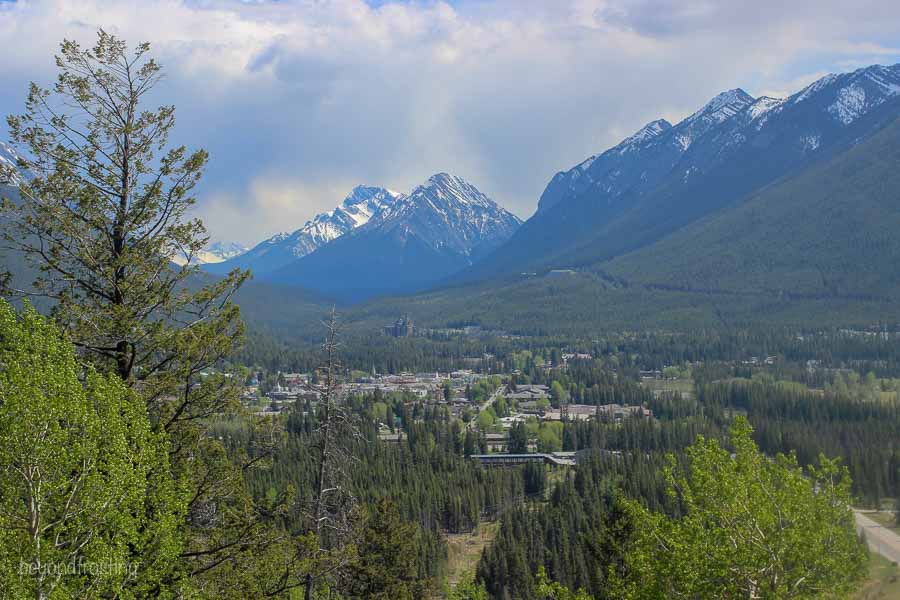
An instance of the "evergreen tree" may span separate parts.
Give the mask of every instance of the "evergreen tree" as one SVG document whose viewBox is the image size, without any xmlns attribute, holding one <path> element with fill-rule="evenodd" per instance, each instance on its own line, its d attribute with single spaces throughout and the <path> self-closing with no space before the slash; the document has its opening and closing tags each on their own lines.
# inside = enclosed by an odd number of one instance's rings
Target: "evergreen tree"
<svg viewBox="0 0 900 600">
<path fill-rule="evenodd" d="M 526 453 L 528 450 L 528 433 L 525 423 L 520 421 L 515 423 L 509 430 L 508 452 L 513 454 L 520 453 Z"/>
<path fill-rule="evenodd" d="M 352 563 L 349 570 L 347 595 L 352 598 L 362 598 L 376 600 L 413 600 L 425 597 L 431 582 L 419 579 L 416 564 L 417 547 L 415 527 L 402 521 L 396 506 L 390 500 L 381 500 L 371 513 L 359 543 L 357 560 Z"/>
<path fill-rule="evenodd" d="M 9 225 L 4 236 L 9 245 L 19 250 L 40 272 L 34 292 L 53 299 L 53 314 L 82 353 L 102 373 L 112 373 L 141 393 L 156 431 L 169 437 L 170 467 L 165 476 L 189 486 L 187 516 L 181 525 L 186 540 L 176 569 L 160 588 L 176 588 L 186 576 L 212 594 L 255 593 L 264 582 L 249 579 L 258 564 L 284 564 L 264 559 L 265 552 L 285 538 L 273 525 L 278 513 L 255 506 L 244 484 L 244 476 L 260 458 L 248 459 L 248 452 L 229 455 L 221 443 L 205 434 L 206 420 L 236 408 L 238 379 L 221 374 L 204 377 L 240 345 L 244 327 L 232 296 L 249 274 L 236 271 L 208 286 L 200 285 L 193 259 L 209 240 L 201 223 L 187 217 L 194 200 L 191 194 L 207 162 L 207 152 L 169 146 L 168 139 L 175 122 L 174 106 L 144 107 L 163 74 L 144 43 L 129 51 L 125 42 L 101 30 L 92 49 L 66 39 L 56 60 L 60 75 L 51 91 L 31 84 L 24 115 L 8 117 L 11 139 L 26 149 L 24 165 L 33 176 L 20 185 L 21 201 L 2 205 Z M 179 256 L 188 262 L 176 268 L 170 259 Z M 257 455 L 267 450 L 258 446 L 249 450 Z M 282 581 L 281 573 L 272 573 L 270 580 Z"/>
</svg>

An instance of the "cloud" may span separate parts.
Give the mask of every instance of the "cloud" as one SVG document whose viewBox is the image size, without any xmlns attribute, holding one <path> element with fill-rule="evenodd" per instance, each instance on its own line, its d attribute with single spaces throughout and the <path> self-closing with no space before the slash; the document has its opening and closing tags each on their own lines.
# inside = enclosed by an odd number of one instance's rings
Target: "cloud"
<svg viewBox="0 0 900 600">
<path fill-rule="evenodd" d="M 225 0 L 21 1 L 0 4 L 0 44 L 17 59 L 0 64 L 0 112 L 20 112 L 28 79 L 50 84 L 54 76 L 51 54 L 63 36 L 90 43 L 95 29 L 101 26 L 132 41 L 149 40 L 168 74 L 156 100 L 176 104 L 179 118 L 175 140 L 210 150 L 211 162 L 196 207 L 214 237 L 250 243 L 274 232 L 297 227 L 318 211 L 335 206 L 357 182 L 406 191 L 438 170 L 458 173 L 522 217 L 530 215 L 551 175 L 613 144 L 653 118 L 681 119 L 720 90 L 740 86 L 755 94 L 792 92 L 821 73 L 867 63 L 900 61 L 900 4 L 889 1 L 790 3 L 761 0 L 751 3 L 667 0 L 484 0 L 388 2 L 290 0 L 245 2 Z"/>
<path fill-rule="evenodd" d="M 310 214 L 329 211 L 341 200 L 356 183 L 349 181 L 335 182 L 329 181 L 311 184 L 307 181 L 281 177 L 277 175 L 265 175 L 256 177 L 249 181 L 244 192 L 220 191 L 213 192 L 207 200 L 199 206 L 197 213 L 212 236 L 221 231 L 237 232 L 229 239 L 250 245 L 258 241 L 265 235 L 269 235 L 273 224 L 280 225 L 280 230 L 293 230 L 308 220 Z"/>
</svg>

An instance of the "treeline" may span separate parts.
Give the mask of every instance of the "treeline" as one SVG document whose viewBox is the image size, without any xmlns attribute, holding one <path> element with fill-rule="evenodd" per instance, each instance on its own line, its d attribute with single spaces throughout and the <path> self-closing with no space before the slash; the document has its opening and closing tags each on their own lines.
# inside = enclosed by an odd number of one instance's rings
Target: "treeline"
<svg viewBox="0 0 900 600">
<path fill-rule="evenodd" d="M 721 431 L 714 423 L 701 417 L 694 417 L 676 420 L 656 420 L 637 417 L 625 418 L 620 425 L 607 425 L 595 420 L 570 422 L 565 424 L 563 443 L 563 449 L 569 451 L 588 449 L 599 449 L 629 452 L 671 452 L 680 450 L 692 443 L 698 435 L 721 436 Z"/>
<path fill-rule="evenodd" d="M 896 497 L 900 480 L 900 405 L 895 401 L 867 400 L 863 397 L 829 390 L 822 392 L 808 390 L 799 386 L 763 381 L 738 381 L 705 384 L 698 389 L 698 401 L 720 420 L 725 420 L 734 411 L 744 411 L 755 428 L 755 438 L 764 452 L 770 454 L 795 452 L 801 465 L 818 465 L 820 454 L 840 457 L 849 468 L 854 480 L 853 491 L 865 505 L 877 506 L 881 498 Z"/>
<path fill-rule="evenodd" d="M 503 340 L 483 340 L 476 338 L 456 337 L 446 341 L 435 341 L 424 337 L 394 338 L 378 334 L 346 339 L 342 347 L 341 360 L 345 368 L 367 372 L 375 371 L 382 374 L 395 374 L 405 371 L 427 372 L 432 371 L 446 372 L 459 369 L 470 369 L 486 373 L 503 371 L 504 365 L 496 359 L 496 355 L 505 355 L 509 350 L 509 343 Z M 253 331 L 248 334 L 243 348 L 234 357 L 235 362 L 246 365 L 255 365 L 271 371 L 298 372 L 308 372 L 321 365 L 320 342 L 300 343 L 285 339 L 271 332 Z"/>
<path fill-rule="evenodd" d="M 853 332 L 836 329 L 816 331 L 803 331 L 758 327 L 746 330 L 710 330 L 674 333 L 647 333 L 628 336 L 612 336 L 610 340 L 596 345 L 597 350 L 602 353 L 618 353 L 637 356 L 637 361 L 646 369 L 661 369 L 666 366 L 701 362 L 706 364 L 719 362 L 740 363 L 755 357 L 761 360 L 769 356 L 777 357 L 776 369 L 788 363 L 799 373 L 806 370 L 807 361 L 814 361 L 817 368 L 850 368 L 863 373 L 873 371 L 878 377 L 897 377 L 900 373 L 900 335 L 894 330 L 887 333 L 871 331 L 867 332 Z"/>
</svg>

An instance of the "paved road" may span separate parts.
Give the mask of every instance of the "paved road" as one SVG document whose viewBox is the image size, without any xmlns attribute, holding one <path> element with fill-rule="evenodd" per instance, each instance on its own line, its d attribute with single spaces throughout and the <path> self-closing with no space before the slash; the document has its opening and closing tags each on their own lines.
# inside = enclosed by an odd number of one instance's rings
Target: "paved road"
<svg viewBox="0 0 900 600">
<path fill-rule="evenodd" d="M 496 401 L 496 399 L 500 397 L 505 387 L 505 384 L 501 384 L 491 395 L 487 400 L 478 407 L 478 412 L 484 411 Z M 470 429 L 474 428 L 477 424 L 477 419 L 473 419 L 473 420 L 469 422 L 468 427 Z"/>
<path fill-rule="evenodd" d="M 864 531 L 870 551 L 877 552 L 889 560 L 900 564 L 900 535 L 899 535 L 868 517 L 863 513 L 858 511 L 854 511 L 858 531 Z"/>
</svg>

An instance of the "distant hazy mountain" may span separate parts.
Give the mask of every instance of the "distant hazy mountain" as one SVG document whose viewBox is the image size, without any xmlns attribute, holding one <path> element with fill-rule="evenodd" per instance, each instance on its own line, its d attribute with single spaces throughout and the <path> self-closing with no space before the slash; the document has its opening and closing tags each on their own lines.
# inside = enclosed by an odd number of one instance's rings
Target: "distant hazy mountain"
<svg viewBox="0 0 900 600">
<path fill-rule="evenodd" d="M 379 294 L 418 290 L 441 280 L 461 269 L 476 263 L 508 239 L 521 223 L 519 219 L 498 205 L 469 183 L 458 177 L 442 173 L 433 176 L 406 196 L 398 197 L 390 207 L 374 216 L 368 223 L 275 272 L 264 275 L 264 279 L 292 285 L 297 285 L 345 299 L 360 299 Z"/>
<path fill-rule="evenodd" d="M 198 256 L 194 257 L 194 262 L 201 265 L 209 265 L 221 263 L 227 260 L 241 255 L 248 250 L 246 246 L 235 242 L 219 242 L 210 243 L 206 249 L 200 252 Z M 186 262 L 186 257 L 182 256 L 177 256 L 172 258 L 172 262 L 181 265 Z"/>
<path fill-rule="evenodd" d="M 363 225 L 392 205 L 401 195 L 381 187 L 356 186 L 338 207 L 331 211 L 318 214 L 301 228 L 289 233 L 278 234 L 258 244 L 248 251 L 217 264 L 208 266 L 206 270 L 216 273 L 225 273 L 236 267 L 252 270 L 257 276 L 274 271 L 311 253 L 321 246 Z"/>
<path fill-rule="evenodd" d="M 14 167 L 18 172 L 17 162 L 18 156 L 14 149 L 0 140 L 0 164 L 9 167 Z M 20 182 L 21 175 L 14 175 L 11 181 L 0 181 L 0 184 L 4 184 L 13 186 L 17 186 Z"/>
<path fill-rule="evenodd" d="M 897 116 L 900 93 L 900 64 L 889 67 L 875 66 L 839 75 L 828 75 L 786 99 L 754 98 L 739 89 L 721 93 L 694 114 L 674 126 L 663 120 L 654 121 L 616 146 L 552 178 L 541 197 L 538 210 L 502 248 L 463 275 L 474 280 L 558 267 L 580 267 L 599 263 L 652 244 L 700 218 L 733 205 L 766 186 L 841 153 L 882 129 Z"/>
</svg>

